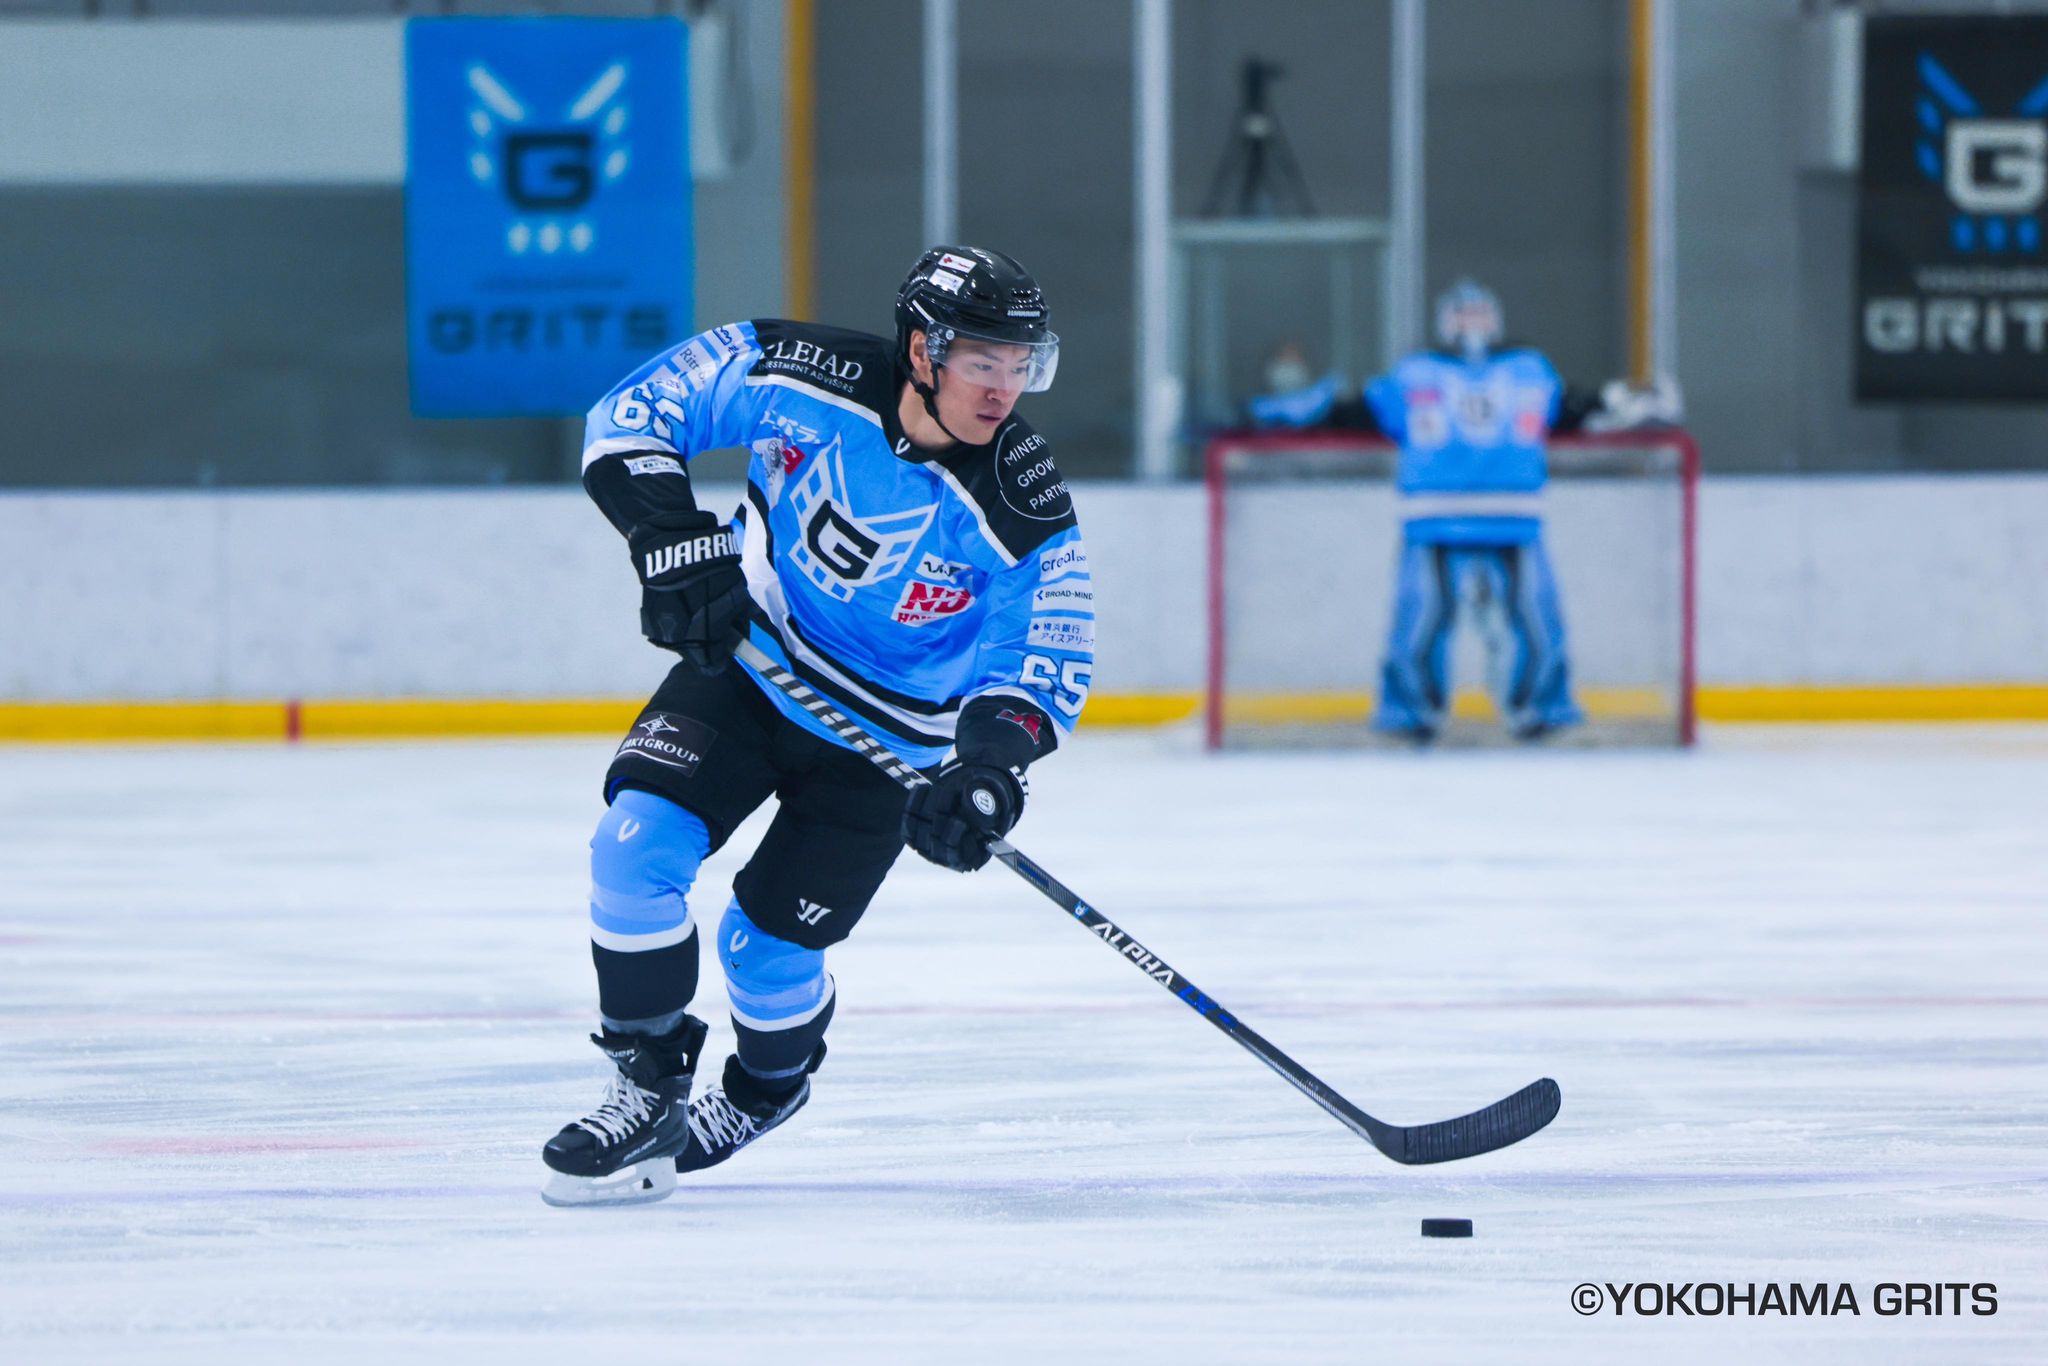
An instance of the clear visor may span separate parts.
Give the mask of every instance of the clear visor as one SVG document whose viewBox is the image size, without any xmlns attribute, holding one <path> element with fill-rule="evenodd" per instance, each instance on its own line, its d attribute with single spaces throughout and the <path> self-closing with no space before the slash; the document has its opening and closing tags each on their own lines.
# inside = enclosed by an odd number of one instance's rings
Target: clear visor
<svg viewBox="0 0 2048 1366">
<path fill-rule="evenodd" d="M 1041 392 L 1051 387 L 1058 365 L 1058 336 L 1048 333 L 1042 342 L 1024 343 L 981 337 L 951 328 L 935 328 L 926 334 L 927 351 L 934 366 L 942 366 L 967 383 L 1008 393 Z"/>
</svg>

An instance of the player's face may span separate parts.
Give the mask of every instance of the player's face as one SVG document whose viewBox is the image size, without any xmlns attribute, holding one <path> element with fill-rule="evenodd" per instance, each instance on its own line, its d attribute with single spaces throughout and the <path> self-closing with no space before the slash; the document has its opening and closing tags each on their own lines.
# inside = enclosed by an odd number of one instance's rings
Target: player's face
<svg viewBox="0 0 2048 1366">
<path fill-rule="evenodd" d="M 1031 376 L 1030 348 L 962 338 L 952 344 L 938 373 L 936 405 L 945 428 L 969 444 L 985 444 L 1008 417 Z"/>
</svg>

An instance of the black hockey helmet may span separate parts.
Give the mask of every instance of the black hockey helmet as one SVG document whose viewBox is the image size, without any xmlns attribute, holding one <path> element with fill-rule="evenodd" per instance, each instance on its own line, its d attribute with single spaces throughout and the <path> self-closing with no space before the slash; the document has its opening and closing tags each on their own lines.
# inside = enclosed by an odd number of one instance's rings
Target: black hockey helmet
<svg viewBox="0 0 2048 1366">
<path fill-rule="evenodd" d="M 934 366 L 945 365 L 948 350 L 956 340 L 969 339 L 1029 347 L 1029 362 L 1020 387 L 1025 393 L 1049 389 L 1057 369 L 1059 340 L 1048 328 L 1048 312 L 1041 289 L 1028 271 L 1015 259 L 1001 253 L 964 246 L 935 246 L 924 252 L 897 292 L 895 307 L 898 355 L 908 368 L 910 333 L 923 330 L 928 354 Z"/>
</svg>

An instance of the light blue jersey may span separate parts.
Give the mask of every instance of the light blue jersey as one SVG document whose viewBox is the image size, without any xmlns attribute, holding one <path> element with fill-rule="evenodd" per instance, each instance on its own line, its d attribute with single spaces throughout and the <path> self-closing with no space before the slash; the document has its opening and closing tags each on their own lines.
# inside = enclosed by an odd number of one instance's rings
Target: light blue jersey
<svg viewBox="0 0 2048 1366">
<path fill-rule="evenodd" d="M 1549 361 L 1531 349 L 1507 349 L 1474 361 L 1443 353 L 1425 352 L 1408 356 L 1365 386 L 1364 397 L 1379 425 L 1400 447 L 1397 482 L 1405 535 L 1410 542 L 1441 544 L 1522 544 L 1540 533 L 1541 492 L 1546 482 L 1545 441 L 1558 415 L 1565 387 Z"/>
<path fill-rule="evenodd" d="M 1014 415 L 985 447 L 955 446 L 931 458 L 910 444 L 896 416 L 902 382 L 891 343 L 877 336 L 802 323 L 755 319 L 714 329 L 648 362 L 590 409 L 583 463 L 619 460 L 654 504 L 687 491 L 681 463 L 706 450 L 733 447 L 749 450 L 747 500 L 735 520 L 754 612 L 753 641 L 915 765 L 929 766 L 946 756 L 962 706 L 977 697 L 1017 697 L 1071 731 L 1091 685 L 1094 614 L 1088 562 L 1066 488 L 1042 438 Z M 830 730 L 756 676 L 757 683 L 791 721 L 838 743 Z"/>
</svg>

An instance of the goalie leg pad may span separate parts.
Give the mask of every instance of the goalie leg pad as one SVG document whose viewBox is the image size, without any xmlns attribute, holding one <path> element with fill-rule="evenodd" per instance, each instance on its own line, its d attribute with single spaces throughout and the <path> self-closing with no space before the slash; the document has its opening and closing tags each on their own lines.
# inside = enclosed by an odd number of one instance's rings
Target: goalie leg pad
<svg viewBox="0 0 2048 1366">
<path fill-rule="evenodd" d="M 686 899 L 711 842 L 703 820 L 670 800 L 635 787 L 619 791 L 591 839 L 590 934 L 604 1024 L 621 1033 L 660 1035 L 674 1031 L 695 992 L 699 977 L 697 931 Z"/>
<path fill-rule="evenodd" d="M 1517 735 L 1531 736 L 1583 721 L 1583 714 L 1571 696 L 1567 642 L 1557 582 L 1543 545 L 1540 540 L 1501 549 L 1494 557 L 1499 578 L 1498 599 L 1504 607 L 1510 648 L 1499 700 L 1499 706 Z"/>
<path fill-rule="evenodd" d="M 1456 603 L 1449 546 L 1408 541 L 1403 547 L 1397 573 L 1396 593 L 1378 703 L 1372 720 L 1375 729 L 1427 737 L 1435 734 L 1442 724 L 1448 691 L 1447 664 Z"/>
<path fill-rule="evenodd" d="M 794 1083 L 804 1075 L 829 1026 L 837 999 L 834 981 L 824 966 L 824 950 L 807 948 L 769 933 L 754 922 L 735 899 L 726 911 L 719 928 L 719 960 L 725 972 L 740 1065 L 763 1081 Z"/>
</svg>

